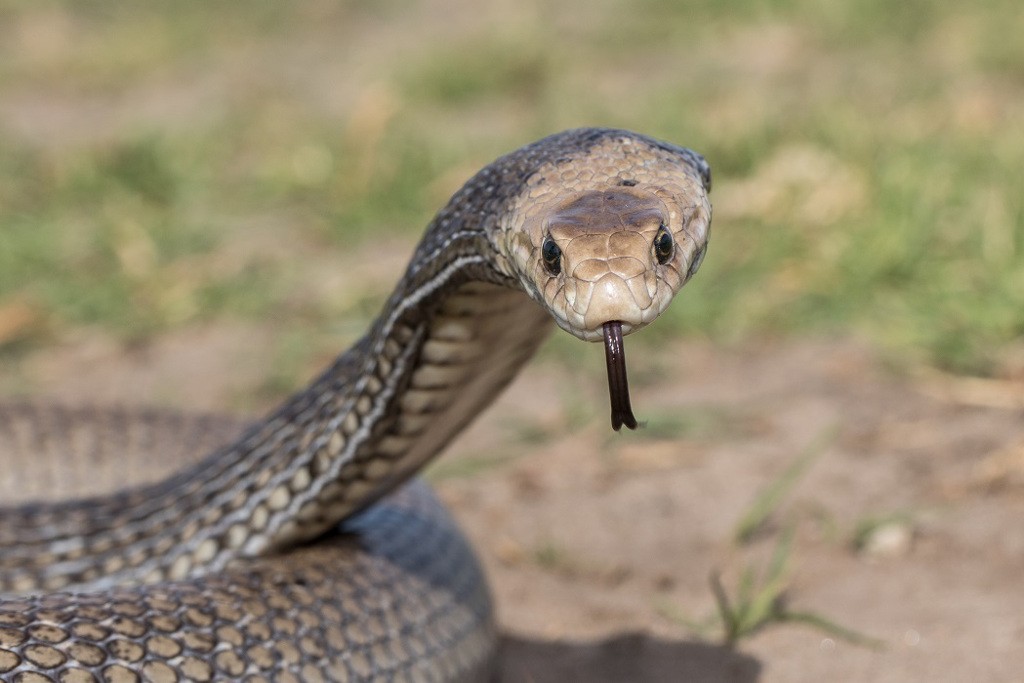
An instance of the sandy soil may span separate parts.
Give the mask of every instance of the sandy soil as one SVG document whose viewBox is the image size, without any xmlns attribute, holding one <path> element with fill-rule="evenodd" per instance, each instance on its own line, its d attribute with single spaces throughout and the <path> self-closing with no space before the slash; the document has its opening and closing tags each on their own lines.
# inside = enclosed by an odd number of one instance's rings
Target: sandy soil
<svg viewBox="0 0 1024 683">
<path fill-rule="evenodd" d="M 474 541 L 492 581 L 504 635 L 501 681 L 1024 681 L 1024 427 L 1020 407 L 1021 387 L 938 378 L 897 380 L 860 347 L 842 341 L 813 341 L 723 351 L 698 342 L 678 342 L 651 359 L 633 358 L 636 412 L 651 420 L 647 435 L 612 434 L 606 418 L 600 349 L 577 370 L 561 369 L 549 359 L 534 364 L 428 474 Z M 0 389 L 31 386 L 36 393 L 105 402 L 155 401 L 162 404 L 218 409 L 260 382 L 259 330 L 225 327 L 178 332 L 131 352 L 97 341 L 38 351 L 0 378 Z M 882 648 L 866 648 L 798 624 L 772 624 L 729 650 L 714 629 L 700 637 L 671 615 L 699 620 L 715 611 L 708 576 L 718 570 L 731 591 L 744 566 L 764 566 L 784 525 L 797 527 L 786 602 L 882 641 Z M 799 454 L 817 442 L 821 452 L 759 537 L 745 547 L 733 541 L 734 528 L 756 498 Z M 887 516 L 897 520 L 868 535 L 866 546 L 853 543 L 860 524 Z M 680 425 L 672 438 L 657 436 L 670 415 Z"/>
</svg>

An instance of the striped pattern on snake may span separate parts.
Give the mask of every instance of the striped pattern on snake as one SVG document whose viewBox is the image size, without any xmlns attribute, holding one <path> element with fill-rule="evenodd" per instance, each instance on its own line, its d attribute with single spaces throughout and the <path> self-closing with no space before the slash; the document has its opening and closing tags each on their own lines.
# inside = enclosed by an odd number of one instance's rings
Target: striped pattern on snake
<svg viewBox="0 0 1024 683">
<path fill-rule="evenodd" d="M 307 387 L 261 421 L 248 427 L 208 419 L 25 406 L 0 408 L 0 480 L 42 499 L 0 507 L 0 593 L 10 596 L 0 601 L 0 681 L 325 680 L 481 680 L 495 645 L 486 581 L 465 542 L 423 484 L 401 487 L 491 401 L 534 352 L 554 323 L 582 340 L 602 341 L 609 325 L 627 335 L 654 320 L 696 270 L 704 255 L 710 228 L 710 172 L 702 157 L 689 150 L 619 129 L 576 129 L 549 137 L 497 159 L 467 182 L 431 222 L 404 275 L 369 332 Z M 176 472 L 131 481 L 120 467 L 78 467 L 94 481 L 31 475 L 75 469 L 72 463 L 162 460 L 179 453 L 188 461 Z"/>
</svg>

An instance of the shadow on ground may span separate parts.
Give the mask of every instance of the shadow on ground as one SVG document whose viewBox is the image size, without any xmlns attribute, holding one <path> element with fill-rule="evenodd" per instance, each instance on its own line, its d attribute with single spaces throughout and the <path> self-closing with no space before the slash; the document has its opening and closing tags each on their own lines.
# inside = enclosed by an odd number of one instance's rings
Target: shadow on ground
<svg viewBox="0 0 1024 683">
<path fill-rule="evenodd" d="M 638 633 L 629 633 L 594 642 L 552 641 L 537 640 L 508 635 L 502 636 L 498 682 L 503 683 L 559 683 L 572 680 L 593 683 L 620 683 L 624 681 L 643 681 L 653 683 L 686 681 L 716 683 L 753 683 L 760 678 L 761 664 L 754 658 L 722 646 L 696 642 L 667 640 Z"/>
</svg>

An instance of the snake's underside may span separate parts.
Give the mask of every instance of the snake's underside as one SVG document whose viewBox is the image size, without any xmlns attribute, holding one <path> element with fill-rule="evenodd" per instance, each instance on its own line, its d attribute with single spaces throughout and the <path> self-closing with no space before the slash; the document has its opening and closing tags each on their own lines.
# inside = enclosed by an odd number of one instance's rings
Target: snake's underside
<svg viewBox="0 0 1024 683">
<path fill-rule="evenodd" d="M 496 160 L 469 181 L 432 220 L 405 273 L 370 331 L 311 384 L 261 421 L 248 426 L 218 418 L 25 404 L 0 405 L 0 595 L 0 681 L 343 680 L 486 680 L 495 644 L 486 582 L 468 546 L 425 485 L 407 481 L 489 403 L 533 353 L 553 323 L 582 340 L 606 342 L 614 424 L 635 427 L 626 387 L 622 337 L 655 319 L 702 262 L 710 228 L 710 174 L 703 158 L 689 150 L 622 130 L 578 129 L 552 136 Z"/>
</svg>

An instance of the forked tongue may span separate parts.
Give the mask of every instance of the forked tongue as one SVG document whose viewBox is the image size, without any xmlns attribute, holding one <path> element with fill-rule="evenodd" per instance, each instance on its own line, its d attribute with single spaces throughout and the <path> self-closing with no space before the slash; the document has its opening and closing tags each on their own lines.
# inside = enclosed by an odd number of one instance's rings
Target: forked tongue
<svg viewBox="0 0 1024 683">
<path fill-rule="evenodd" d="M 611 420 L 613 429 L 618 432 L 623 425 L 632 430 L 637 428 L 638 423 L 633 414 L 630 402 L 624 352 L 621 322 L 617 321 L 603 323 L 603 328 L 611 408 Z"/>
</svg>

